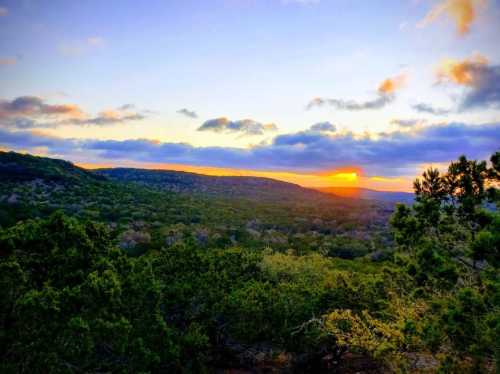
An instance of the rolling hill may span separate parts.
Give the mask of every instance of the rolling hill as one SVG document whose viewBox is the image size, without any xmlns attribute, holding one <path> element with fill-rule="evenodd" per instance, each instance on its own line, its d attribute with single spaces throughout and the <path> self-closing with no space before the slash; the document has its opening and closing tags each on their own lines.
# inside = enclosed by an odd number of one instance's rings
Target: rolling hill
<svg viewBox="0 0 500 374">
<path fill-rule="evenodd" d="M 306 188 L 295 184 L 268 178 L 243 176 L 212 176 L 180 171 L 139 169 L 131 168 L 116 168 L 89 170 L 77 166 L 67 161 L 12 152 L 0 152 L 0 175 L 3 181 L 18 182 L 24 182 L 36 180 L 62 184 L 73 184 L 96 183 L 105 181 L 112 182 L 132 183 L 162 191 L 167 191 L 179 193 L 191 193 L 228 198 L 238 198 L 253 199 L 261 201 L 284 202 L 290 201 L 297 202 L 325 201 L 330 203 L 334 200 L 348 204 L 352 203 L 352 199 L 373 200 L 391 203 L 412 203 L 414 197 L 412 193 L 379 191 L 361 188 L 341 187 L 331 187 L 315 189 Z"/>
<path fill-rule="evenodd" d="M 276 202 L 281 201 L 300 201 L 325 200 L 332 201 L 332 197 L 320 191 L 302 187 L 298 185 L 268 178 L 240 176 L 211 176 L 187 172 L 164 170 L 153 170 L 126 168 L 114 168 L 110 169 L 101 169 L 94 171 L 97 175 L 105 177 L 112 181 L 131 182 L 159 190 L 183 193 L 191 193 L 229 198 L 242 198 Z M 336 196 L 333 199 L 344 200 Z"/>
<path fill-rule="evenodd" d="M 60 210 L 71 216 L 105 223 L 115 231 L 120 241 L 133 244 L 124 246 L 135 248 L 137 243 L 145 238 L 152 243 L 149 247 L 160 249 L 166 243 L 176 242 L 178 236 L 195 237 L 194 241 L 201 241 L 200 237 L 210 237 L 209 243 L 225 245 L 243 243 L 253 246 L 267 245 L 272 242 L 276 246 L 288 247 L 294 245 L 307 248 L 324 243 L 325 248 L 330 248 L 332 240 L 358 241 L 373 237 L 387 238 L 387 221 L 394 208 L 392 203 L 340 197 L 289 183 L 266 178 L 250 177 L 221 177 L 174 171 L 118 168 L 114 169 L 88 170 L 75 166 L 71 162 L 10 152 L 0 152 L 0 227 L 8 227 L 28 218 L 42 218 Z M 349 252 L 364 253 L 372 249 L 371 244 L 361 251 L 342 242 Z"/>
<path fill-rule="evenodd" d="M 41 180 L 61 183 L 65 182 L 78 183 L 102 181 L 106 178 L 85 169 L 76 166 L 70 162 L 64 160 L 41 157 L 13 152 L 6 152 L 0 151 L 0 176 L 3 182 L 24 182 L 38 179 Z"/>
</svg>

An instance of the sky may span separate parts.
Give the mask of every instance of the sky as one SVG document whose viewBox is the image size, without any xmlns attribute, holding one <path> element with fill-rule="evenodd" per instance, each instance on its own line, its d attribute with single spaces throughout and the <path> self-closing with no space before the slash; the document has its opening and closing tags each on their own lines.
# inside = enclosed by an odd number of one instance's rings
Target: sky
<svg viewBox="0 0 500 374">
<path fill-rule="evenodd" d="M 216 175 L 251 175 L 271 177 L 313 187 L 356 186 L 385 190 L 411 190 L 412 180 L 429 166 L 443 167 L 462 154 L 474 159 L 486 159 L 500 147 L 500 0 L 267 0 L 82 0 L 0 0 L 0 149 L 66 159 L 88 168 L 122 166 L 184 170 Z"/>
</svg>

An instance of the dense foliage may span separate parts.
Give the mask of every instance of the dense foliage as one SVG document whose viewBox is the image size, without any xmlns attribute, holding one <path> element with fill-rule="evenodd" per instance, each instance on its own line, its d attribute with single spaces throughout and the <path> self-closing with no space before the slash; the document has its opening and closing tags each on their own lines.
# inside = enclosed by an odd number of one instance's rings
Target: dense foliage
<svg viewBox="0 0 500 374">
<path fill-rule="evenodd" d="M 390 240 L 388 227 L 378 223 L 388 209 L 388 205 L 340 200 L 320 204 L 265 201 L 177 192 L 141 183 L 102 179 L 84 171 L 75 178 L 71 167 L 55 180 L 38 173 L 35 179 L 5 179 L 0 182 L 3 212 L 0 239 L 0 372 L 210 372 L 225 368 L 247 368 L 270 372 L 407 372 L 473 373 L 494 372 L 500 357 L 500 216 L 496 209 L 500 168 L 498 152 L 489 163 L 458 159 L 444 176 L 431 168 L 415 184 L 416 202 L 412 206 L 398 205 L 391 220 L 394 241 Z"/>
</svg>

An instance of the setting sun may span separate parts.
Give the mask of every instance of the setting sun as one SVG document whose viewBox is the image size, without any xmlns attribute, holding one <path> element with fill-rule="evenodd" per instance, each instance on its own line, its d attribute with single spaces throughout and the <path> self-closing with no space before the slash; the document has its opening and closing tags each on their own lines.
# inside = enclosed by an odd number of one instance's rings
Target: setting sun
<svg viewBox="0 0 500 374">
<path fill-rule="evenodd" d="M 358 174 L 355 172 L 341 172 L 339 173 L 333 174 L 328 177 L 334 181 L 338 181 L 355 182 L 358 180 Z"/>
</svg>

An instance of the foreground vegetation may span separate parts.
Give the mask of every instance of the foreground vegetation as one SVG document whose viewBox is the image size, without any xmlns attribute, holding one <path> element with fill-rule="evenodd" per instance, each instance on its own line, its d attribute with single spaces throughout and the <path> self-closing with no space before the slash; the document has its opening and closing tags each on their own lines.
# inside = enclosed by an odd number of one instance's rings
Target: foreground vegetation
<svg viewBox="0 0 500 374">
<path fill-rule="evenodd" d="M 491 157 L 491 165 L 462 158 L 451 165 L 446 176 L 430 168 L 415 185 L 416 203 L 412 206 L 398 205 L 391 219 L 391 230 L 380 221 L 388 218 L 387 205 L 343 200 L 304 199 L 302 203 L 250 197 L 224 199 L 218 195 L 176 193 L 145 183 L 117 181 L 63 164 L 11 154 L 3 163 L 2 196 L 2 227 L 0 234 L 0 372 L 211 372 L 226 368 L 247 368 L 270 372 L 384 372 L 473 373 L 496 372 L 500 358 L 500 216 L 495 207 L 499 202 L 500 153 Z M 22 168 L 34 173 L 11 173 Z"/>
</svg>

